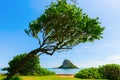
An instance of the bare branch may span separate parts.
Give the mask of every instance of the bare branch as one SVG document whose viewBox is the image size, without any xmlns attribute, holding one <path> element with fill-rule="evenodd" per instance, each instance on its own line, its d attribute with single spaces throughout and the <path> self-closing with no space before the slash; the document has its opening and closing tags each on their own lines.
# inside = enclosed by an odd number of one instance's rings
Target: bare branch
<svg viewBox="0 0 120 80">
<path fill-rule="evenodd" d="M 44 46 L 47 40 L 48 39 L 50 38 L 48 37 L 44 39 L 43 42 L 40 47 L 41 48 Z"/>
<path fill-rule="evenodd" d="M 37 37 L 38 43 L 41 47 L 41 42 L 39 37 L 37 35 L 36 39 Z"/>
<path fill-rule="evenodd" d="M 39 56 L 43 54 L 45 53 L 41 53 L 36 56 Z"/>
<path fill-rule="evenodd" d="M 71 48 L 56 48 L 59 49 L 73 49 Z"/>
<path fill-rule="evenodd" d="M 53 53 L 48 52 L 48 50 L 43 48 L 39 48 L 38 51 L 43 53 L 40 54 L 46 53 L 45 54 L 51 55 Z"/>
<path fill-rule="evenodd" d="M 42 35 L 44 41 L 45 38 L 45 31 L 44 33 L 45 29 L 43 27 L 43 34 Z"/>
</svg>

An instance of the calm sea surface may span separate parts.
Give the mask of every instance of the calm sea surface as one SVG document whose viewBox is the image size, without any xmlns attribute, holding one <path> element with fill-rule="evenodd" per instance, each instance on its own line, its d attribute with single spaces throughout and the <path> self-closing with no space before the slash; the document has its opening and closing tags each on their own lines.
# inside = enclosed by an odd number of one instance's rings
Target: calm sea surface
<svg viewBox="0 0 120 80">
<path fill-rule="evenodd" d="M 53 71 L 57 74 L 75 74 L 83 68 L 75 69 L 63 69 L 51 68 L 47 68 L 48 70 Z M 2 71 L 0 67 L 0 73 L 6 73 L 8 71 Z"/>
<path fill-rule="evenodd" d="M 0 73 L 7 73 L 7 71 L 3 71 L 0 67 Z"/>
<path fill-rule="evenodd" d="M 51 68 L 47 68 L 48 70 L 53 71 L 57 74 L 75 74 L 83 68 L 75 69 L 63 69 Z"/>
</svg>

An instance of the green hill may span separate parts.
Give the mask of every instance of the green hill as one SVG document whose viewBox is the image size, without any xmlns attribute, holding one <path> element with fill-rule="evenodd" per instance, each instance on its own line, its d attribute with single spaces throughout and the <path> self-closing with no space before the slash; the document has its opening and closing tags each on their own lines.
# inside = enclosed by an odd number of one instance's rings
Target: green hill
<svg viewBox="0 0 120 80">
<path fill-rule="evenodd" d="M 58 68 L 68 69 L 73 68 L 71 69 L 75 68 L 79 68 L 76 66 L 70 61 L 66 59 L 62 62 L 64 63 L 59 67 Z"/>
</svg>

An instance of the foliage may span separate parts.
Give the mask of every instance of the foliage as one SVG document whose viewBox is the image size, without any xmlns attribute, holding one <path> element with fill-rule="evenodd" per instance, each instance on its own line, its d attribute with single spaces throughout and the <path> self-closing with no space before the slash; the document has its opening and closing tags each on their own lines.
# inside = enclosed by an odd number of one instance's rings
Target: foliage
<svg viewBox="0 0 120 80">
<path fill-rule="evenodd" d="M 39 76 L 46 76 L 51 75 L 55 75 L 55 72 L 50 71 L 44 68 L 39 68 L 41 69 L 37 70 L 37 73 L 39 73 L 38 77 Z"/>
<path fill-rule="evenodd" d="M 16 75 L 11 78 L 9 80 L 22 80 L 22 78 L 20 76 Z M 3 80 L 7 80 L 9 79 L 4 78 Z"/>
<path fill-rule="evenodd" d="M 82 9 L 81 9 L 74 4 L 68 4 L 66 0 L 57 0 L 57 2 L 52 2 L 41 16 L 36 20 L 32 21 L 29 25 L 29 29 L 26 29 L 25 31 L 28 35 L 33 37 L 33 38 L 37 39 L 40 46 L 36 49 L 32 50 L 26 57 L 23 61 L 21 61 L 20 65 L 14 68 L 12 72 L 10 74 L 9 73 L 7 78 L 9 78 L 16 74 L 19 69 L 35 54 L 38 55 L 36 54 L 40 53 L 39 55 L 43 54 L 44 53 L 49 55 L 53 55 L 55 51 L 58 51 L 71 49 L 75 46 L 79 44 L 79 43 L 92 42 L 97 39 L 100 40 L 98 39 L 102 38 L 102 33 L 104 29 L 105 28 L 101 27 L 100 23 L 98 20 L 98 18 L 91 18 L 86 14 L 82 12 Z"/>
<path fill-rule="evenodd" d="M 35 55 L 34 54 L 34 58 L 33 56 L 21 69 L 17 72 L 21 75 L 32 75 L 32 73 L 36 72 L 39 67 L 40 69 L 40 66 L 39 57 Z M 26 57 L 27 53 L 23 53 L 25 54 L 18 55 L 13 58 L 9 63 L 8 73 L 10 73 L 15 67 L 19 65 L 22 60 Z"/>
<path fill-rule="evenodd" d="M 18 72 L 20 75 L 51 75 L 56 74 L 54 72 L 50 72 L 49 70 L 44 69 L 40 67 L 39 57 L 37 56 L 32 57 Z M 14 57 L 13 60 L 10 61 L 9 64 L 8 72 L 10 73 L 14 68 L 15 66 L 16 68 L 17 64 L 18 66 L 22 59 L 24 59 L 27 55 L 27 53 L 23 53 L 25 54 L 21 54 Z M 4 67 L 4 69 L 5 69 L 5 68 Z"/>
<path fill-rule="evenodd" d="M 116 64 L 107 64 L 102 66 L 101 66 L 98 68 L 87 68 L 80 71 L 75 75 L 76 78 L 87 79 L 103 79 L 116 80 L 120 80 L 120 65 Z"/>
<path fill-rule="evenodd" d="M 94 39 L 98 39 L 102 38 L 102 32 L 104 29 L 104 28 L 100 26 L 100 21 L 99 23 L 98 18 L 91 18 L 86 14 L 82 12 L 82 9 L 81 9 L 74 4 L 68 4 L 66 0 L 57 0 L 57 2 L 52 2 L 51 4 L 40 17 L 36 20 L 32 21 L 29 25 L 29 29 L 24 31 L 28 34 L 28 35 L 33 37 L 37 39 L 39 42 L 40 46 L 39 51 L 43 53 L 45 53 L 49 55 L 53 55 L 54 52 L 57 51 L 69 49 L 73 49 L 71 48 L 81 43 L 82 43 L 90 41 L 90 42 L 96 40 Z"/>
<path fill-rule="evenodd" d="M 116 64 L 109 64 L 101 66 L 100 66 L 99 70 L 100 72 L 103 76 L 103 78 L 114 80 L 120 80 L 120 65 Z"/>
<path fill-rule="evenodd" d="M 86 69 L 81 70 L 76 74 L 75 75 L 76 78 L 87 79 L 100 79 L 101 78 L 99 72 L 98 73 L 98 68 L 84 68 Z"/>
</svg>

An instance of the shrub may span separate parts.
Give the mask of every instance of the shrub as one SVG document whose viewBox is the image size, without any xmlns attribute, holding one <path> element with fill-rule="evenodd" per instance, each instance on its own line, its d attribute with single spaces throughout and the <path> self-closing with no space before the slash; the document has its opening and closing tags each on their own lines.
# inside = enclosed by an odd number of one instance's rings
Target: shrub
<svg viewBox="0 0 120 80">
<path fill-rule="evenodd" d="M 55 73 L 48 70 L 40 67 L 39 57 L 36 55 L 35 55 L 22 67 L 21 68 L 18 72 L 19 75 L 34 75 L 32 76 L 40 75 L 38 76 L 43 75 L 51 75 L 55 74 Z M 27 53 L 23 53 L 25 54 L 21 54 L 14 57 L 9 63 L 9 67 L 7 68 L 3 68 L 3 70 L 7 70 L 9 74 L 16 66 L 18 66 L 23 59 L 27 56 Z"/>
<path fill-rule="evenodd" d="M 12 78 L 8 79 L 7 79 L 6 78 L 2 80 L 6 80 L 23 80 L 17 75 L 13 76 Z"/>
<path fill-rule="evenodd" d="M 20 77 L 16 76 L 10 79 L 11 80 L 22 80 Z"/>
<path fill-rule="evenodd" d="M 102 78 L 114 80 L 120 80 L 120 65 L 116 64 L 106 64 L 108 65 L 104 65 L 99 67 L 99 71 L 101 74 L 102 75 L 104 76 Z"/>
<path fill-rule="evenodd" d="M 44 76 L 51 75 L 55 75 L 55 72 L 50 71 L 44 68 L 40 68 L 37 72 L 39 75 L 37 76 Z"/>
<path fill-rule="evenodd" d="M 100 79 L 101 78 L 99 72 L 98 73 L 98 68 L 84 68 L 86 69 L 81 70 L 76 74 L 75 75 L 76 78 L 87 79 Z"/>
<path fill-rule="evenodd" d="M 39 57 L 36 55 L 35 55 L 22 67 L 21 68 L 18 72 L 20 75 L 28 75 L 34 73 L 32 72 L 36 72 L 36 69 L 40 67 Z M 25 54 L 21 54 L 14 57 L 13 58 L 9 63 L 8 73 L 11 73 L 9 72 L 13 71 L 14 68 L 18 66 L 23 59 L 27 56 L 27 53 L 23 53 Z"/>
</svg>

